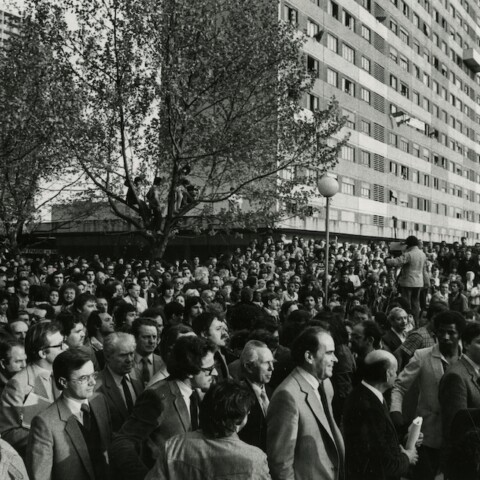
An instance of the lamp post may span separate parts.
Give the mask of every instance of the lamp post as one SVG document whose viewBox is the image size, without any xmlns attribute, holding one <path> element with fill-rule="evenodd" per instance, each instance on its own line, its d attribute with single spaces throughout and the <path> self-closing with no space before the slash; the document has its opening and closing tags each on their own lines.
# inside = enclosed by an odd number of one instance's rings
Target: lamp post
<svg viewBox="0 0 480 480">
<path fill-rule="evenodd" d="M 339 188 L 338 182 L 335 177 L 325 174 L 318 180 L 317 185 L 319 192 L 326 200 L 326 207 L 325 230 L 326 237 L 325 258 L 325 274 L 324 279 L 325 301 L 325 305 L 328 303 L 328 289 L 329 253 L 329 217 L 330 199 L 338 192 Z"/>
</svg>

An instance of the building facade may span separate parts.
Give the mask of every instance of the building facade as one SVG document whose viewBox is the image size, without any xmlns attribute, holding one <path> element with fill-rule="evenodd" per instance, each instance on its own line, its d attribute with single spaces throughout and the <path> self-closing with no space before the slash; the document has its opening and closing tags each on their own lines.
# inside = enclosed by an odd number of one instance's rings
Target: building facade
<svg viewBox="0 0 480 480">
<path fill-rule="evenodd" d="M 21 19 L 18 13 L 14 13 L 12 9 L 8 9 L 0 4 L 0 50 L 6 46 L 10 38 L 15 35 L 19 35 L 19 30 Z"/>
<path fill-rule="evenodd" d="M 464 235 L 474 242 L 480 240 L 480 77 L 480 0 L 281 0 L 280 16 L 293 23 L 309 37 L 304 49 L 306 66 L 317 78 L 310 96 L 305 100 L 307 109 L 324 108 L 332 96 L 337 99 L 345 116 L 350 137 L 348 145 L 344 147 L 335 170 L 341 190 L 332 200 L 331 231 L 359 236 L 391 238 L 417 235 L 425 241 L 455 241 Z M 322 209 L 307 219 L 293 218 L 283 223 L 285 229 L 322 231 L 325 227 Z"/>
</svg>

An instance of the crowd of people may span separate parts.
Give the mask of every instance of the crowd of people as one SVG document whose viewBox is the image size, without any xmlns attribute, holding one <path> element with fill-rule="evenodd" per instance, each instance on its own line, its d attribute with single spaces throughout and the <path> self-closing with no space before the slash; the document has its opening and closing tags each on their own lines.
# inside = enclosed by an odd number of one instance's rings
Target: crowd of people
<svg viewBox="0 0 480 480">
<path fill-rule="evenodd" d="M 400 245 L 374 241 L 368 244 L 330 243 L 328 262 L 325 256 L 325 241 L 283 237 L 252 241 L 248 246 L 204 259 L 197 257 L 172 261 L 113 258 L 0 256 L 0 478 L 40 480 L 246 479 L 349 480 L 399 479 L 432 480 L 441 472 L 446 480 L 480 479 L 480 244 L 469 245 L 466 237 L 453 244 L 424 244 L 413 235 Z M 405 444 L 413 418 L 422 417 L 422 434 L 417 444 Z"/>
</svg>

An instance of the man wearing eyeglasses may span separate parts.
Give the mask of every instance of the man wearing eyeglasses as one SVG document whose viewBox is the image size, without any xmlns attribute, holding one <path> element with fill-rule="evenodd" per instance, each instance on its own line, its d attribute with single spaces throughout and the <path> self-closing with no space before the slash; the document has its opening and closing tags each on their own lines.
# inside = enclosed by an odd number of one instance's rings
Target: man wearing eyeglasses
<svg viewBox="0 0 480 480">
<path fill-rule="evenodd" d="M 53 362 L 53 372 L 56 385 L 62 394 L 52 405 L 33 419 L 29 436 L 26 463 L 31 480 L 47 479 L 52 480 L 103 480 L 109 478 L 107 454 L 111 439 L 110 417 L 106 400 L 102 395 L 93 396 L 97 376 L 93 364 L 88 355 L 77 348 L 60 353 Z"/>
<path fill-rule="evenodd" d="M 66 346 L 63 341 L 63 336 L 56 325 L 44 321 L 30 328 L 25 339 L 25 351 L 27 355 L 27 367 L 8 381 L 0 399 L 0 436 L 12 445 L 24 459 L 28 435 L 33 417 L 45 410 L 58 397 L 58 391 L 53 383 L 52 372 L 52 365 L 55 358 Z"/>
<path fill-rule="evenodd" d="M 132 413 L 113 440 L 110 456 L 111 464 L 113 468 L 112 477 L 116 480 L 143 480 L 148 471 L 152 467 L 159 450 L 170 437 L 198 429 L 198 413 L 199 397 L 198 390 L 206 392 L 212 384 L 212 377 L 216 374 L 214 356 L 214 347 L 205 339 L 195 336 L 184 336 L 178 338 L 167 360 L 169 377 L 157 383 L 155 387 L 146 389 L 137 399 Z"/>
</svg>

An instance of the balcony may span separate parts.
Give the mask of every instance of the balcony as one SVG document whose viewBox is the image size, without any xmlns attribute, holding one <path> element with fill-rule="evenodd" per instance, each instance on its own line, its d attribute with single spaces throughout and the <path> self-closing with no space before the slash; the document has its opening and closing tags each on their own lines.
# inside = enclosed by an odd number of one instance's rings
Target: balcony
<svg viewBox="0 0 480 480">
<path fill-rule="evenodd" d="M 480 54 L 477 50 L 473 48 L 468 48 L 470 49 L 464 49 L 463 52 L 463 60 L 464 62 L 473 72 L 478 73 L 480 72 Z"/>
</svg>

